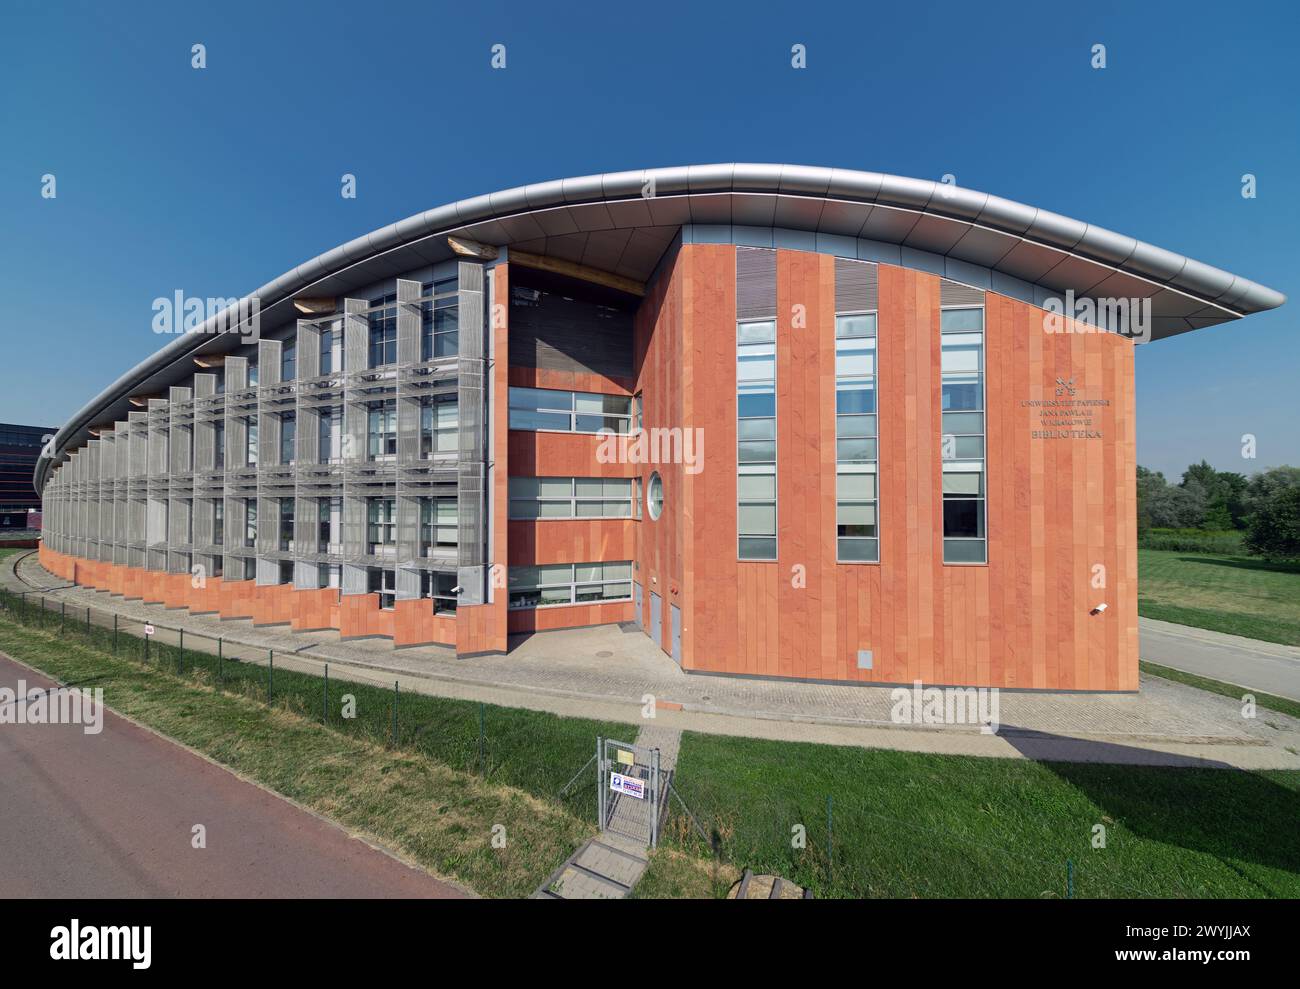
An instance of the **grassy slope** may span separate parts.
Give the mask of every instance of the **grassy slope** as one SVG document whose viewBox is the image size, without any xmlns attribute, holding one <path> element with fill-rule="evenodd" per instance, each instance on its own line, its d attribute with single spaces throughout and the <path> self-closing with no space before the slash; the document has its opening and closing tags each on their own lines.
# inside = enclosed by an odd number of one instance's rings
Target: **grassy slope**
<svg viewBox="0 0 1300 989">
<path fill-rule="evenodd" d="M 730 861 L 758 872 L 776 872 L 813 889 L 817 896 L 985 897 L 1065 895 L 1068 858 L 1074 860 L 1075 895 L 1087 897 L 1180 896 L 1300 896 L 1300 773 L 1269 773 L 978 759 L 686 734 L 677 770 L 682 795 L 705 826 L 717 830 Z M 690 883 L 672 860 L 653 862 L 645 888 L 684 888 L 706 895 L 708 883 Z M 671 844 L 705 855 L 708 851 L 676 813 L 668 829 Z M 1107 848 L 1090 848 L 1094 824 L 1107 826 Z M 833 796 L 832 853 L 827 854 L 827 795 Z M 804 826 L 807 848 L 792 848 L 793 826 Z"/>
<path fill-rule="evenodd" d="M 1203 553 L 1139 550 L 1139 611 L 1143 616 L 1268 641 L 1300 646 L 1300 564 L 1271 564 L 1245 556 L 1223 556 Z"/>
<path fill-rule="evenodd" d="M 597 733 L 626 731 L 626 727 L 501 708 L 488 708 L 487 779 L 429 755 L 434 749 L 461 763 L 477 763 L 478 705 L 433 698 L 422 708 L 413 697 L 398 750 L 387 748 L 377 724 L 390 722 L 391 709 L 382 709 L 372 688 L 335 682 L 332 701 L 347 691 L 356 694 L 359 718 L 340 729 L 325 727 L 302 713 L 294 679 L 319 698 L 320 679 L 277 671 L 273 706 L 264 704 L 265 669 L 226 664 L 226 691 L 216 691 L 205 669 L 184 678 L 79 644 L 77 636 L 22 627 L 0 616 L 0 649 L 65 681 L 103 687 L 107 705 L 211 757 L 242 774 L 404 854 L 439 875 L 455 878 L 487 896 L 527 896 L 594 828 L 594 817 L 577 804 L 561 805 L 552 796 L 580 766 Z M 491 848 L 491 828 L 505 825 L 506 849 Z M 416 712 L 435 716 L 421 721 Z"/>
</svg>

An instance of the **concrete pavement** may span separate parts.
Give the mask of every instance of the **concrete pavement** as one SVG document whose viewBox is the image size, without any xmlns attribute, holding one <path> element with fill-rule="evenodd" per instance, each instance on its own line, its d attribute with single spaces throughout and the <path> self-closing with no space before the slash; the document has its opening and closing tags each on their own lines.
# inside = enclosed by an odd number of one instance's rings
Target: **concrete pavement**
<svg viewBox="0 0 1300 989">
<path fill-rule="evenodd" d="M 82 898 L 211 897 L 447 898 L 469 895 L 353 837 L 339 827 L 239 777 L 179 745 L 106 710 L 101 734 L 86 734 L 80 725 L 0 724 L 0 860 L 0 897 Z M 14 689 L 21 678 L 30 689 L 55 686 L 50 680 L 0 654 L 0 686 Z M 192 848 L 194 825 L 204 826 L 206 848 Z"/>
<path fill-rule="evenodd" d="M 1139 618 L 1140 654 L 1143 660 L 1244 687 L 1248 689 L 1300 701 L 1300 648 L 1262 641 L 1145 618 Z"/>
</svg>

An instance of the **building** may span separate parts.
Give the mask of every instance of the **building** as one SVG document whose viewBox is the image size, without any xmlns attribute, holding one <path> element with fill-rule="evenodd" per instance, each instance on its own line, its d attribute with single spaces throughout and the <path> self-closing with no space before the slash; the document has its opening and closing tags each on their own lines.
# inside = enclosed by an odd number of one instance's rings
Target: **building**
<svg viewBox="0 0 1300 989">
<path fill-rule="evenodd" d="M 596 175 L 505 190 L 420 213 L 299 265 L 130 370 L 66 423 L 34 475 L 46 502 L 45 566 L 68 579 L 125 596 L 265 623 L 452 646 L 463 656 L 508 650 L 509 634 L 634 621 L 687 671 L 836 681 L 981 685 L 1014 688 L 1129 690 L 1137 689 L 1134 345 L 1277 307 L 1285 297 L 1244 278 L 1080 221 L 952 185 L 842 169 L 731 164 Z"/>
<path fill-rule="evenodd" d="M 23 529 L 39 526 L 39 510 L 42 500 L 33 485 L 33 476 L 42 447 L 56 432 L 55 427 L 42 427 L 0 423 L 0 530 Z"/>
</svg>

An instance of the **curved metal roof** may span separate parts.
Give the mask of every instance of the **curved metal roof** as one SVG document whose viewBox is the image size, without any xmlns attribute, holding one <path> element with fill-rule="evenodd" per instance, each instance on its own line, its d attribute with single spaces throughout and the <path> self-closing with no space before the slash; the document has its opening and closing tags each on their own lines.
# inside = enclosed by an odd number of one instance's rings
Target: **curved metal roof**
<svg viewBox="0 0 1300 989">
<path fill-rule="evenodd" d="M 445 239 L 453 234 L 490 244 L 554 255 L 640 280 L 646 280 L 682 225 L 727 229 L 714 233 L 746 242 L 757 231 L 802 231 L 813 249 L 925 268 L 1022 297 L 1073 290 L 1076 296 L 1152 298 L 1155 339 L 1280 306 L 1286 296 L 1256 282 L 1106 229 L 996 196 L 952 185 L 873 172 L 797 165 L 735 163 L 636 170 L 554 180 L 474 197 L 431 209 L 359 237 L 287 271 L 249 295 L 260 300 L 263 323 L 272 327 L 295 317 L 293 298 L 333 296 L 452 256 Z M 41 491 L 52 463 L 85 441 L 90 426 L 124 418 L 131 393 L 157 391 L 193 371 L 192 356 L 233 347 L 231 334 L 217 334 L 216 316 L 168 344 L 122 376 L 78 411 L 56 434 L 51 455 L 39 459 L 34 480 Z"/>
</svg>

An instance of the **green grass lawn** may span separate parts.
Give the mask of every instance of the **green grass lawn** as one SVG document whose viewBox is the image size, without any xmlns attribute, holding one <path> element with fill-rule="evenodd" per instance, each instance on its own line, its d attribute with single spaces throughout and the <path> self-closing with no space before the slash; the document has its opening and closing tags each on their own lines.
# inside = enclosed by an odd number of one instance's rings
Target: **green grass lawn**
<svg viewBox="0 0 1300 989">
<path fill-rule="evenodd" d="M 1300 897 L 1300 772 L 1247 773 L 1233 770 L 1038 763 L 1027 760 L 969 758 L 685 734 L 677 769 L 680 792 L 703 826 L 718 835 L 728 862 L 761 873 L 775 872 L 812 889 L 817 897 L 1058 897 L 1066 895 L 1067 859 L 1074 863 L 1074 895 L 1081 897 Z M 641 890 L 688 890 L 697 895 L 724 894 L 729 875 L 715 881 L 671 856 L 655 856 Z M 669 847 L 707 855 L 707 848 L 675 806 L 667 831 Z M 1093 849 L 1091 842 L 1094 824 L 1106 826 L 1106 849 Z M 792 847 L 800 824 L 807 847 Z M 833 800 L 828 838 L 828 796 Z"/>
<path fill-rule="evenodd" d="M 1146 617 L 1289 645 L 1300 645 L 1300 564 L 1272 564 L 1250 557 L 1139 549 L 1139 613 Z"/>
<path fill-rule="evenodd" d="M 59 614 L 28 610 L 0 615 L 0 650 L 68 683 L 104 688 L 104 703 L 307 806 L 408 856 L 437 874 L 457 879 L 484 895 L 527 896 L 596 828 L 594 786 L 579 786 L 563 802 L 555 795 L 593 754 L 596 735 L 627 735 L 631 726 L 412 694 L 400 696 L 396 745 L 392 744 L 393 691 L 331 678 L 328 699 L 329 725 L 321 724 L 326 687 L 322 678 L 281 670 L 273 672 L 271 703 L 267 704 L 268 668 L 225 660 L 219 668 L 214 656 L 154 644 L 145 663 L 142 641 L 121 635 L 116 655 L 111 650 L 112 631 L 68 621 L 61 635 Z M 341 718 L 345 694 L 355 698 L 356 718 Z M 505 848 L 492 847 L 492 827 L 505 826 Z M 14 607 L 14 596 L 0 592 L 0 601 Z M 43 617 L 41 628 L 26 624 Z"/>
</svg>

